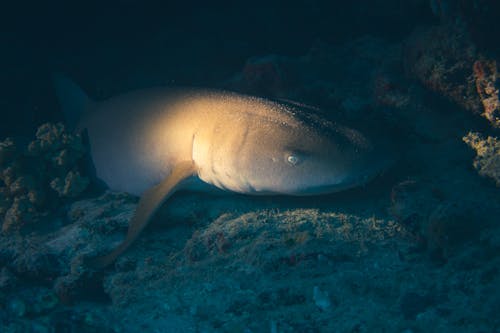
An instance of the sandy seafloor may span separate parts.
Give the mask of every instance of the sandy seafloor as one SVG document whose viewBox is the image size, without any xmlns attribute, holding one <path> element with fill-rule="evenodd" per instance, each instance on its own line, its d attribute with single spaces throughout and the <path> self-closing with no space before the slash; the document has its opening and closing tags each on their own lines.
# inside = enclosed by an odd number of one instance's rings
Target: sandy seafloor
<svg viewBox="0 0 500 333">
<path fill-rule="evenodd" d="M 0 143 L 0 212 L 3 217 L 0 238 L 0 332 L 397 332 L 500 332 L 500 117 L 498 56 L 475 45 L 469 23 L 445 17 L 461 15 L 433 9 L 442 18 L 432 25 L 422 25 L 397 41 L 366 35 L 334 45 L 318 43 L 302 56 L 265 55 L 248 60 L 244 68 L 212 83 L 216 86 L 244 92 L 302 101 L 320 106 L 333 119 L 355 127 L 382 141 L 395 157 L 394 164 L 366 186 L 321 197 L 255 197 L 181 192 L 172 197 L 140 238 L 111 268 L 96 273 L 82 266 L 84 258 L 108 251 L 122 240 L 138 199 L 125 193 L 102 192 L 89 188 L 84 166 L 85 144 L 60 125 L 48 124 L 24 140 L 5 140 Z M 128 89 L 133 76 L 126 82 L 98 81 L 96 90 L 106 95 Z M 113 49 L 101 56 L 113 59 Z M 145 80 L 137 74 L 137 82 Z"/>
</svg>

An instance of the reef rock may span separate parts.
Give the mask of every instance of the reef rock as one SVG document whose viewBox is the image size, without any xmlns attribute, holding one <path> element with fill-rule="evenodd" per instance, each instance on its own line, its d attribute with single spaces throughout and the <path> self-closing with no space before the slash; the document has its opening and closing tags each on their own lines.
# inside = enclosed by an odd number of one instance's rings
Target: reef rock
<svg viewBox="0 0 500 333">
<path fill-rule="evenodd" d="M 489 136 L 485 139 L 481 134 L 473 132 L 469 132 L 468 135 L 463 138 L 464 142 L 476 151 L 476 156 L 473 163 L 474 167 L 480 175 L 488 177 L 494 180 L 497 186 L 500 186 L 500 140 L 495 137 Z"/>
</svg>

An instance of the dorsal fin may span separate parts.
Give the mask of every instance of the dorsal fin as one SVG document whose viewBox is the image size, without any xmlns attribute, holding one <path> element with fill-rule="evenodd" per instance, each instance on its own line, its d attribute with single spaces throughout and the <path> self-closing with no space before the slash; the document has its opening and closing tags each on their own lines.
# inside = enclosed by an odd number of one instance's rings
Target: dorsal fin
<svg viewBox="0 0 500 333">
<path fill-rule="evenodd" d="M 58 73 L 53 73 L 52 77 L 60 105 L 64 114 L 67 125 L 70 130 L 74 130 L 85 111 L 92 103 L 92 102 L 81 88 L 69 78 L 62 74 Z"/>
</svg>

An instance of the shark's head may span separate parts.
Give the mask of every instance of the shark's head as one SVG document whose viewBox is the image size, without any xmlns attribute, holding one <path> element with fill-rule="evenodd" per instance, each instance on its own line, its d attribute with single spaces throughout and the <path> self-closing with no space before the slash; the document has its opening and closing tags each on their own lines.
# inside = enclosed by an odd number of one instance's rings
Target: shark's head
<svg viewBox="0 0 500 333">
<path fill-rule="evenodd" d="M 220 140 L 211 151 L 212 161 L 210 171 L 200 175 L 204 180 L 221 188 L 244 193 L 261 194 L 311 195 L 335 192 L 365 183 L 371 179 L 383 168 L 385 161 L 376 151 L 372 143 L 358 131 L 332 123 L 322 118 L 289 111 L 285 116 L 278 118 L 256 116 L 234 119 L 234 127 L 246 128 L 235 131 L 238 135 L 225 135 L 225 140 Z"/>
<path fill-rule="evenodd" d="M 324 122 L 319 127 L 317 123 L 301 123 L 298 127 L 289 126 L 282 124 L 271 131 L 264 129 L 255 134 L 259 146 L 247 147 L 248 151 L 242 155 L 248 161 L 242 165 L 250 166 L 241 170 L 249 185 L 258 192 L 267 192 L 294 195 L 310 195 L 334 192 L 353 187 L 366 182 L 372 178 L 380 169 L 381 164 L 376 158 L 374 147 L 362 134 L 355 130 Z M 253 148 L 254 152 L 250 153 Z"/>
</svg>

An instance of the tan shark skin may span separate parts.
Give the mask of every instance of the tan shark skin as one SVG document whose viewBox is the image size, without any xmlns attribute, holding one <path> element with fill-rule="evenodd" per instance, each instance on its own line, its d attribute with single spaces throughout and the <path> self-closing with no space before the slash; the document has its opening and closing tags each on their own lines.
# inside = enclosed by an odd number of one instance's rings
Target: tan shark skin
<svg viewBox="0 0 500 333">
<path fill-rule="evenodd" d="M 132 242 L 151 219 L 159 206 L 176 191 L 183 189 L 200 190 L 220 189 L 240 193 L 255 195 L 314 195 L 335 192 L 365 183 L 380 171 L 384 164 L 370 141 L 358 131 L 329 121 L 321 117 L 311 108 L 288 101 L 276 101 L 224 91 L 188 88 L 160 88 L 134 92 L 109 99 L 100 103 L 87 103 L 85 112 L 78 118 L 77 129 L 87 131 L 96 174 L 110 189 L 142 196 L 125 241 L 112 254 L 89 261 L 92 267 L 101 268 L 113 262 Z M 60 87 L 59 96 L 65 92 Z"/>
</svg>

